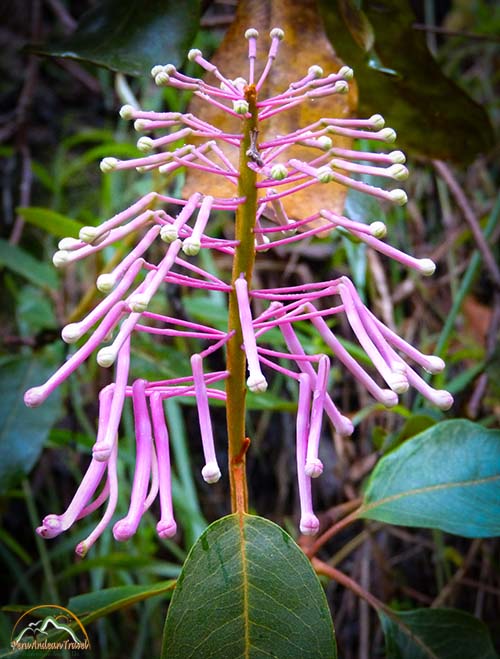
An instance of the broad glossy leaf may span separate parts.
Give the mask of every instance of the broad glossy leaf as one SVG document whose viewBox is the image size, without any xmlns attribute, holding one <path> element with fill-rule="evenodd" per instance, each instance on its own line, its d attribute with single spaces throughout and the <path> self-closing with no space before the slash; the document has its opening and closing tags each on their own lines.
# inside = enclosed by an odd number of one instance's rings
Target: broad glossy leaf
<svg viewBox="0 0 500 659">
<path fill-rule="evenodd" d="M 374 113 L 381 113 L 390 125 L 398 131 L 398 146 L 429 157 L 466 163 L 474 159 L 477 155 L 490 149 L 494 142 L 493 132 L 486 112 L 452 81 L 444 75 L 427 48 L 424 34 L 412 29 L 415 18 L 408 0 L 364 0 L 362 6 L 364 15 L 371 25 L 375 36 L 374 46 L 369 54 L 357 44 L 348 25 L 343 21 L 347 14 L 339 10 L 346 0 L 320 0 L 319 5 L 324 19 L 326 31 L 338 55 L 353 67 L 359 88 L 360 115 L 369 116 Z"/>
<path fill-rule="evenodd" d="M 287 533 L 271 522 L 255 516 L 233 514 L 214 523 L 205 531 L 191 550 L 180 577 L 170 605 L 165 627 L 162 657 L 166 659 L 182 658 L 221 657 L 228 659 L 239 657 L 299 657 L 303 659 L 336 658 L 336 651 L 333 627 L 325 596 L 318 580 L 305 556 Z"/>
<path fill-rule="evenodd" d="M 75 32 L 62 42 L 37 46 L 34 51 L 41 54 L 87 61 L 113 70 L 132 75 L 147 75 L 153 65 L 171 62 L 179 66 L 186 56 L 199 26 L 200 0 L 187 0 L 180 2 L 169 0 L 101 0 L 82 17 Z"/>
<path fill-rule="evenodd" d="M 53 366 L 44 362 L 39 354 L 29 357 L 19 357 L 3 361 L 0 367 L 0 493 L 14 485 L 18 478 L 29 473 L 39 456 L 51 427 L 57 421 L 60 409 L 60 400 L 57 390 L 41 407 L 28 409 L 24 406 L 23 395 L 27 389 L 45 380 L 53 371 Z"/>
<path fill-rule="evenodd" d="M 82 224 L 66 216 L 46 208 L 36 207 L 20 207 L 16 209 L 17 211 L 28 223 L 38 227 L 51 234 L 58 237 L 77 237 Z"/>
<path fill-rule="evenodd" d="M 269 31 L 276 26 L 282 28 L 286 32 L 278 55 L 268 77 L 259 94 L 262 99 L 284 91 L 290 84 L 306 75 L 309 67 L 313 65 L 320 65 L 326 74 L 338 71 L 343 64 L 334 52 L 325 34 L 315 0 L 303 0 L 296 2 L 281 0 L 265 3 L 252 0 L 240 0 L 234 21 L 230 26 L 218 50 L 211 59 L 227 78 L 248 77 L 248 44 L 243 35 L 247 28 L 254 27 L 259 31 L 260 37 L 257 44 L 256 77 L 260 76 L 266 61 L 270 42 Z M 339 94 L 301 104 L 290 110 L 279 114 L 262 123 L 258 137 L 261 142 L 296 130 L 325 117 L 345 118 L 351 116 L 357 105 L 357 87 L 352 84 L 348 95 Z M 294 193 L 293 198 L 286 197 L 281 200 L 290 218 L 300 219 L 316 212 L 320 208 L 328 208 L 336 212 L 342 212 L 347 189 L 340 184 L 330 183 Z M 218 196 L 234 196 L 235 186 L 209 173 L 188 169 L 184 194 L 188 196 L 197 190 Z M 197 116 L 229 133 L 241 132 L 241 121 L 223 113 L 194 95 L 188 110 Z M 306 147 L 296 145 L 286 151 L 286 158 L 310 159 L 313 151 Z M 220 146 L 235 166 L 238 162 L 238 149 L 221 142 Z M 336 140 L 336 146 L 349 149 L 353 141 L 343 137 Z M 208 75 L 205 80 L 214 82 L 214 78 Z"/>
<path fill-rule="evenodd" d="M 19 275 L 25 278 L 32 283 L 40 287 L 53 289 L 57 288 L 58 278 L 52 263 L 47 263 L 39 261 L 24 249 L 18 246 L 9 244 L 6 240 L 0 239 L 0 267 L 5 267 Z"/>
<path fill-rule="evenodd" d="M 168 580 L 152 585 L 132 585 L 109 588 L 73 597 L 69 600 L 68 608 L 74 613 L 81 618 L 84 623 L 89 623 L 94 620 L 109 614 L 115 611 L 152 597 L 160 595 L 170 595 L 175 585 L 175 580 Z"/>
<path fill-rule="evenodd" d="M 500 431 L 488 429 L 466 420 L 451 420 L 436 424 L 404 443 L 381 459 L 370 477 L 359 516 L 399 525 L 436 528 L 451 533 L 468 537 L 489 537 L 500 535 Z"/>
<path fill-rule="evenodd" d="M 484 623 L 463 611 L 452 609 L 429 609 L 395 612 L 391 615 L 378 611 L 385 636 L 387 659 L 463 659 L 467 658 L 498 659 L 491 640 L 488 629 Z"/>
</svg>

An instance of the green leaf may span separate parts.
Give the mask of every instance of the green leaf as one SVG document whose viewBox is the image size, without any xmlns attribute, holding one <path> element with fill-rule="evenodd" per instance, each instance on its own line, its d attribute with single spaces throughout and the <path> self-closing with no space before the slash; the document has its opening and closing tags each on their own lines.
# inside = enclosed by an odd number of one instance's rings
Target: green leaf
<svg viewBox="0 0 500 659">
<path fill-rule="evenodd" d="M 4 266 L 19 275 L 25 278 L 32 283 L 40 287 L 45 288 L 56 289 L 58 284 L 57 276 L 52 264 L 41 262 L 36 259 L 23 249 L 17 246 L 9 244 L 6 240 L 0 239 L 0 266 Z"/>
<path fill-rule="evenodd" d="M 82 224 L 66 216 L 46 208 L 36 207 L 19 207 L 16 210 L 27 222 L 42 229 L 51 234 L 58 237 L 77 237 Z"/>
<path fill-rule="evenodd" d="M 378 611 L 385 637 L 387 659 L 462 659 L 466 658 L 497 659 L 487 627 L 484 623 L 465 612 L 453 609 L 419 609 L 395 613 L 389 615 L 382 611 Z"/>
<path fill-rule="evenodd" d="M 177 66 L 182 63 L 199 27 L 200 0 L 187 0 L 181 3 L 170 0 L 102 0 L 82 16 L 75 32 L 62 42 L 32 47 L 31 50 L 39 54 L 87 61 L 120 72 L 136 76 L 148 74 L 153 65 L 171 62 Z"/>
<path fill-rule="evenodd" d="M 435 528 L 451 533 L 468 537 L 492 537 L 500 534 L 500 431 L 488 429 L 466 420 L 452 420 L 438 423 L 413 438 L 408 440 L 380 460 L 370 478 L 358 516 L 399 525 Z"/>
<path fill-rule="evenodd" d="M 68 608 L 76 615 L 81 618 L 83 624 L 87 624 L 99 618 L 110 614 L 115 611 L 152 597 L 160 595 L 170 595 L 175 585 L 175 580 L 168 580 L 152 585 L 132 585 L 116 587 L 101 590 L 96 592 L 79 595 L 71 598 L 68 604 Z"/>
<path fill-rule="evenodd" d="M 18 357 L 4 361 L 0 366 L 0 493 L 4 492 L 22 476 L 28 474 L 39 457 L 51 427 L 57 421 L 60 410 L 60 401 L 57 391 L 41 407 L 29 409 L 24 406 L 23 395 L 27 389 L 47 379 L 53 371 L 53 365 L 48 364 L 37 352 L 31 357 Z"/>
<path fill-rule="evenodd" d="M 326 31 L 336 52 L 348 65 L 353 67 L 359 88 L 360 115 L 369 116 L 374 113 L 382 113 L 389 125 L 398 131 L 398 146 L 429 157 L 468 163 L 480 153 L 489 150 L 494 143 L 493 131 L 486 112 L 459 87 L 442 73 L 439 65 L 428 51 L 424 34 L 413 29 L 412 25 L 416 20 L 408 0 L 363 0 L 363 14 L 371 25 L 376 38 L 370 54 L 357 44 L 352 32 L 351 22 L 344 22 L 352 14 L 340 11 L 346 0 L 319 0 Z"/>
<path fill-rule="evenodd" d="M 162 657 L 170 659 L 181 658 L 223 657 L 229 659 L 240 657 L 295 657 L 317 659 L 324 657 L 334 659 L 337 655 L 332 623 L 325 596 L 318 580 L 305 556 L 287 533 L 271 522 L 256 516 L 233 514 L 217 521 L 205 531 L 191 550 L 177 584 L 166 620 Z"/>
</svg>

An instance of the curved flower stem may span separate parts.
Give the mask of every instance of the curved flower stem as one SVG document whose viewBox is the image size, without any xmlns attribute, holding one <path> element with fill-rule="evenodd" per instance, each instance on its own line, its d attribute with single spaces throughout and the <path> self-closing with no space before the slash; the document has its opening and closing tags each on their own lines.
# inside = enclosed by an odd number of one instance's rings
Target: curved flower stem
<svg viewBox="0 0 500 659">
<path fill-rule="evenodd" d="M 243 339 L 234 284 L 242 273 L 250 287 L 255 258 L 254 235 L 253 231 L 256 217 L 257 205 L 256 173 L 247 166 L 249 159 L 247 153 L 251 145 L 252 136 L 257 129 L 256 89 L 254 85 L 249 85 L 245 91 L 245 98 L 249 105 L 250 117 L 243 120 L 243 138 L 240 149 L 239 166 L 238 197 L 244 197 L 245 201 L 238 207 L 236 214 L 235 238 L 239 243 L 235 249 L 232 273 L 232 281 L 233 289 L 229 297 L 229 311 L 228 332 L 235 331 L 227 346 L 227 366 L 229 373 L 226 386 L 229 467 L 232 511 L 241 513 L 247 511 L 248 503 L 245 464 L 245 456 L 249 443 L 245 436 L 245 406 L 246 388 L 245 379 L 246 357 L 242 349 Z"/>
</svg>

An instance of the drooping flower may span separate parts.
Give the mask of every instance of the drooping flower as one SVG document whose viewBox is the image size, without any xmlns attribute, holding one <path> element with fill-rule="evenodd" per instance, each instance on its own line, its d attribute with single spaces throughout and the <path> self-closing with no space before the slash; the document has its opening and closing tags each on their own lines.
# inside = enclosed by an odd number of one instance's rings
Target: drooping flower
<svg viewBox="0 0 500 659">
<path fill-rule="evenodd" d="M 124 161 L 109 157 L 100 163 L 103 173 L 133 168 L 140 172 L 154 170 L 171 174 L 186 167 L 208 172 L 234 184 L 235 196 L 219 198 L 199 190 L 184 200 L 151 191 L 127 209 L 95 227 L 83 227 L 78 239 L 62 239 L 53 260 L 57 267 L 67 266 L 99 251 L 133 233 L 140 235 L 137 244 L 110 273 L 99 275 L 96 285 L 105 297 L 85 318 L 62 329 L 62 338 L 71 344 L 95 330 L 48 381 L 26 392 L 25 401 L 28 406 L 40 405 L 53 390 L 98 349 L 97 361 L 103 368 L 115 365 L 115 381 L 100 392 L 98 431 L 89 468 L 67 510 L 61 515 L 47 515 L 38 531 L 43 537 L 54 537 L 108 501 L 103 517 L 90 536 L 79 544 L 76 551 L 83 556 L 111 521 L 118 499 L 117 471 L 119 425 L 125 400 L 131 398 L 135 421 L 136 465 L 128 514 L 112 526 L 116 540 L 126 540 L 136 532 L 141 517 L 159 495 L 161 516 L 156 528 L 160 537 L 171 537 L 176 531 L 171 495 L 168 424 L 162 402 L 170 397 L 191 396 L 196 402 L 205 462 L 201 475 L 210 484 L 222 477 L 217 460 L 209 404 L 211 399 L 226 400 L 226 394 L 219 386 L 230 376 L 228 370 L 204 372 L 204 358 L 216 351 L 222 351 L 235 332 L 150 312 L 149 304 L 163 283 L 173 283 L 186 288 L 235 293 L 248 372 L 247 386 L 250 391 L 264 394 L 270 371 L 280 372 L 298 383 L 298 405 L 296 431 L 298 484 L 301 506 L 300 531 L 312 535 L 320 527 L 312 507 L 311 481 L 324 471 L 318 451 L 323 419 L 326 415 L 341 436 L 353 433 L 352 421 L 339 411 L 327 388 L 332 359 L 343 365 L 376 400 L 389 407 L 411 386 L 440 408 L 447 409 L 453 402 L 449 392 L 434 389 L 407 363 L 408 359 L 432 374 L 445 368 L 441 358 L 424 355 L 380 322 L 363 303 L 353 283 L 345 276 L 322 282 L 270 289 L 255 289 L 243 272 L 229 283 L 200 267 L 191 259 L 206 248 L 234 257 L 242 246 L 239 240 L 212 236 L 210 219 L 213 210 L 237 211 L 247 200 L 237 196 L 238 181 L 244 172 L 234 165 L 244 139 L 243 130 L 231 134 L 189 113 L 144 111 L 126 104 L 119 112 L 123 118 L 133 120 L 136 130 L 150 134 L 139 139 L 140 157 Z M 382 153 L 344 149 L 335 144 L 339 136 L 391 144 L 397 137 L 378 114 L 367 119 L 325 118 L 260 142 L 258 127 L 251 134 L 243 167 L 254 172 L 259 194 L 250 237 L 255 254 L 329 231 L 341 230 L 394 260 L 427 276 L 435 271 L 430 259 L 417 259 L 383 242 L 387 227 L 382 222 L 360 223 L 322 207 L 306 218 L 289 217 L 282 200 L 303 189 L 311 189 L 334 182 L 396 204 L 405 204 L 407 195 L 400 189 L 385 190 L 360 180 L 362 174 L 400 181 L 408 177 L 401 151 Z M 219 81 L 217 86 L 179 72 L 173 65 L 155 66 L 151 72 L 157 84 L 190 91 L 222 112 L 245 122 L 255 112 L 256 127 L 297 105 L 346 91 L 353 74 L 349 66 L 325 75 L 319 66 L 310 67 L 303 77 L 273 97 L 261 100 L 258 95 L 277 55 L 283 31 L 273 28 L 267 61 L 258 79 L 256 68 L 257 30 L 247 30 L 249 68 L 247 78 L 228 79 L 196 49 L 188 56 Z M 141 332 L 164 337 L 187 337 L 208 342 L 208 347 L 191 357 L 191 376 L 151 382 L 139 379 L 129 384 L 130 353 L 134 335 Z M 354 335 L 378 374 L 378 381 L 341 343 L 327 321 L 340 314 L 344 315 Z M 326 345 L 324 353 L 306 354 L 296 330 L 296 323 L 310 322 Z M 279 351 L 266 344 L 266 334 L 272 329 L 280 331 L 286 349 Z M 167 245 L 159 263 L 150 263 L 147 251 L 159 239 Z M 308 148 L 309 160 L 299 159 L 289 153 L 297 143 Z M 254 299 L 267 306 L 258 315 L 252 311 Z M 112 343 L 102 346 L 112 332 Z"/>
</svg>

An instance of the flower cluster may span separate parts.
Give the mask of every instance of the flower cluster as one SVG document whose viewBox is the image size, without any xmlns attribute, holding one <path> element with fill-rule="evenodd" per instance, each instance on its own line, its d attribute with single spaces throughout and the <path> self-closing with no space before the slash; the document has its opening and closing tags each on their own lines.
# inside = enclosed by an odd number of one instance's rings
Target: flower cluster
<svg viewBox="0 0 500 659">
<path fill-rule="evenodd" d="M 223 351 L 235 330 L 225 332 L 212 327 L 147 311 L 151 301 L 162 284 L 171 282 L 186 288 L 235 293 L 248 372 L 247 387 L 251 392 L 266 392 L 268 374 L 275 370 L 298 383 L 298 409 L 296 427 L 298 485 L 301 505 L 300 530 L 310 535 L 320 526 L 312 508 L 311 481 L 324 470 L 318 454 L 323 417 L 325 413 L 341 436 L 353 433 L 352 421 L 339 411 L 327 388 L 332 358 L 344 366 L 377 401 L 392 407 L 410 385 L 443 410 L 453 403 L 450 393 L 432 388 L 406 360 L 433 374 L 445 367 L 440 357 L 424 355 L 377 319 L 364 304 L 348 277 L 297 286 L 258 290 L 244 273 L 227 282 L 198 266 L 193 258 L 205 248 L 234 257 L 242 246 L 236 235 L 231 239 L 210 235 L 210 214 L 220 210 L 236 212 L 248 202 L 237 186 L 243 173 L 233 164 L 244 143 L 244 131 L 229 133 L 189 113 L 143 111 L 126 104 L 119 112 L 124 119 L 134 120 L 135 129 L 148 134 L 137 141 L 142 157 L 124 161 L 106 157 L 100 165 L 103 172 L 134 168 L 140 172 L 153 170 L 170 174 L 186 167 L 208 172 L 234 185 L 234 197 L 220 198 L 197 191 L 184 200 L 152 192 L 99 226 L 82 228 L 79 239 L 62 239 L 53 260 L 56 267 L 68 266 L 132 234 L 140 236 L 136 245 L 111 272 L 98 276 L 97 287 L 105 296 L 86 317 L 63 328 L 62 339 L 71 344 L 94 331 L 46 383 L 25 392 L 27 406 L 38 405 L 97 349 L 97 362 L 103 367 L 115 366 L 115 380 L 100 392 L 98 430 L 89 468 L 65 513 L 46 516 L 37 532 L 44 537 L 54 537 L 108 501 L 103 517 L 90 536 L 78 545 L 77 552 L 83 556 L 111 521 L 118 497 L 117 462 L 119 426 L 125 399 L 131 397 L 135 421 L 136 465 L 128 514 L 113 525 L 114 538 L 125 541 L 135 533 L 142 516 L 159 495 L 161 516 L 156 529 L 161 537 L 171 537 L 176 531 L 171 499 L 169 441 L 163 401 L 173 396 L 195 397 L 205 461 L 201 476 L 210 484 L 222 476 L 216 457 L 209 402 L 214 399 L 225 401 L 227 395 L 222 386 L 230 372 L 204 370 L 204 359 L 215 351 Z M 253 221 L 252 248 L 257 253 L 330 231 L 345 232 L 385 255 L 427 276 L 435 271 L 430 259 L 417 259 L 383 242 L 386 226 L 378 221 L 366 225 L 324 208 L 301 220 L 288 215 L 282 200 L 303 189 L 325 185 L 333 181 L 390 202 L 404 205 L 407 195 L 400 189 L 386 190 L 359 180 L 365 174 L 400 181 L 408 174 L 401 151 L 369 152 L 337 147 L 338 136 L 392 144 L 396 136 L 379 114 L 366 119 L 324 118 L 285 135 L 278 134 L 258 143 L 258 128 L 253 129 L 245 149 L 245 167 L 255 173 L 258 196 Z M 253 117 L 256 126 L 296 105 L 347 91 L 353 72 L 346 66 L 326 76 L 318 65 L 277 95 L 261 100 L 258 95 L 276 57 L 284 32 L 273 28 L 267 60 L 260 77 L 256 78 L 257 31 L 249 28 L 245 35 L 248 42 L 249 69 L 247 78 L 228 79 L 196 49 L 188 57 L 210 73 L 215 84 L 183 74 L 172 65 L 153 67 L 155 83 L 190 92 L 243 123 Z M 140 379 L 129 384 L 131 341 L 140 332 L 166 337 L 187 337 L 201 340 L 207 347 L 191 357 L 191 376 L 151 382 Z M 366 370 L 338 339 L 328 321 L 342 313 L 379 376 Z M 296 323 L 311 322 L 329 352 L 307 355 L 296 331 Z M 148 261 L 148 249 L 160 238 L 167 245 L 158 263 Z M 282 352 L 266 346 L 266 333 L 278 330 L 283 338 Z M 297 144 L 308 147 L 309 160 L 291 157 L 290 148 Z M 259 300 L 259 314 L 254 313 L 252 301 Z"/>
</svg>

